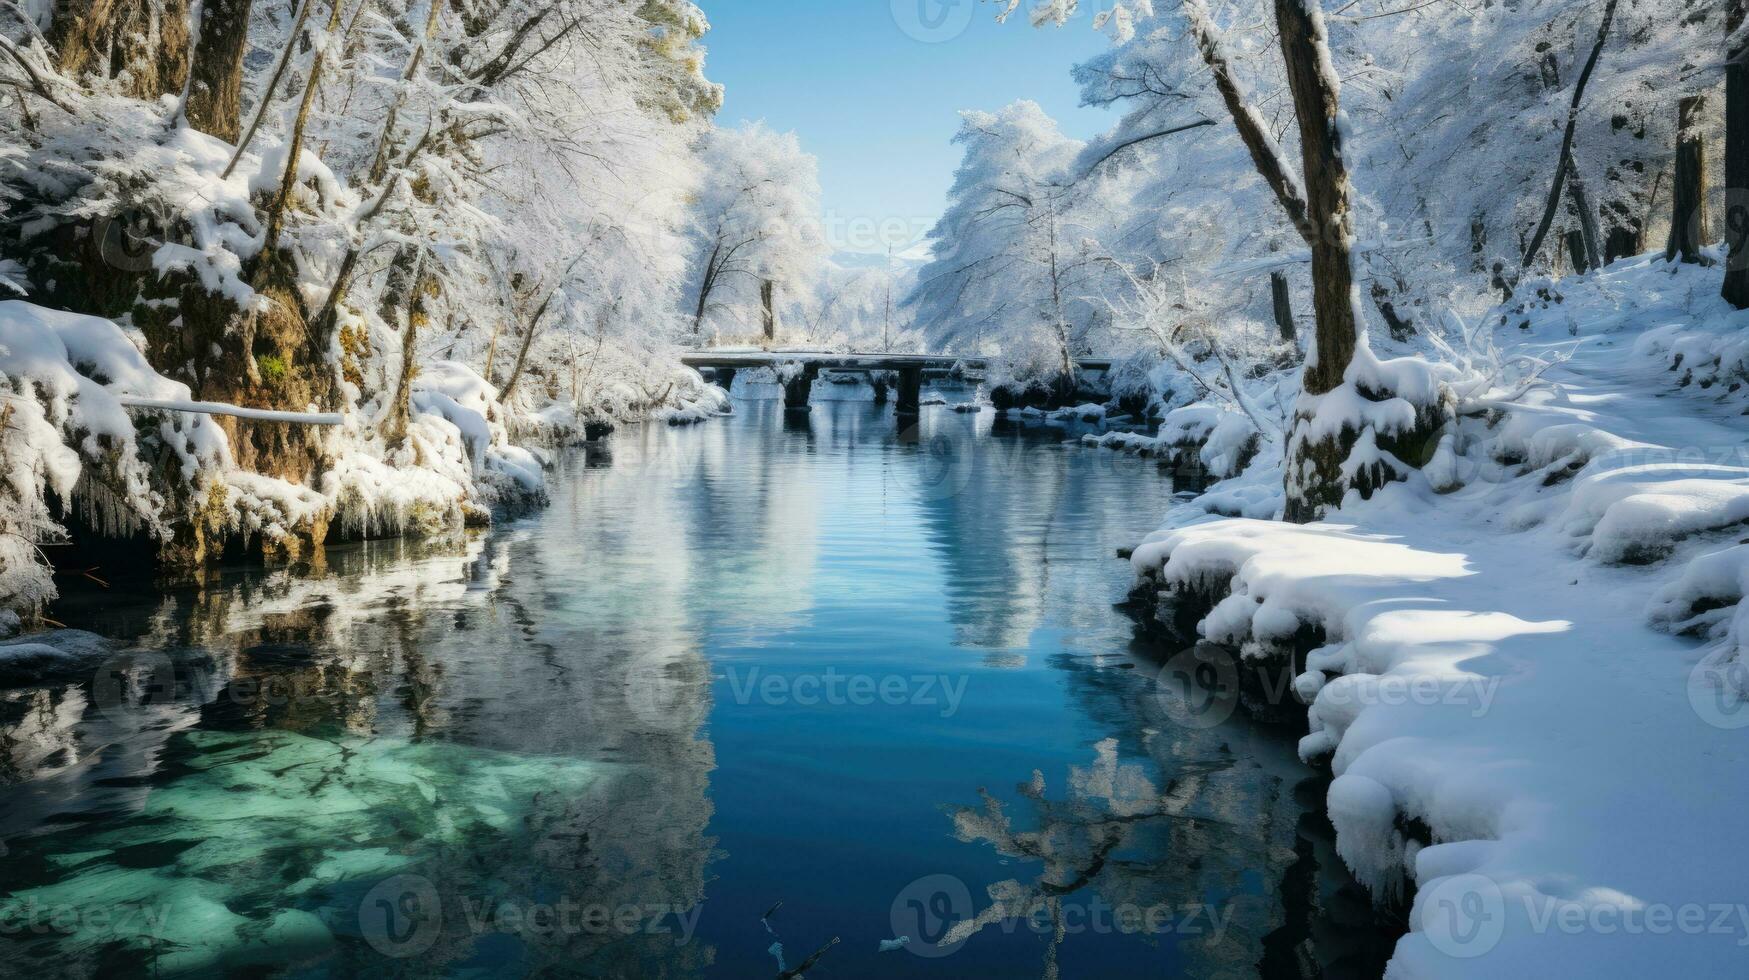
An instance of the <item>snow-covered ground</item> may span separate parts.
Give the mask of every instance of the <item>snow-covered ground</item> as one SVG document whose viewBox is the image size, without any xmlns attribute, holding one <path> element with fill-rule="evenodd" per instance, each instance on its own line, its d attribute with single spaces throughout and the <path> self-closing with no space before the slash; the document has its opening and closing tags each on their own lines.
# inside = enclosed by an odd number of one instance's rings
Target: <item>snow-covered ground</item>
<svg viewBox="0 0 1749 980">
<path fill-rule="evenodd" d="M 1416 887 L 1410 928 L 1394 957 L 1390 976 L 1732 976 L 1749 969 L 1749 686 L 1743 677 L 1749 618 L 1749 435 L 1743 370 L 1749 319 L 1717 299 L 1717 271 L 1638 258 L 1553 287 L 1564 299 L 1491 313 L 1516 353 L 1572 356 L 1546 373 L 1550 386 L 1467 418 L 1428 471 L 1305 527 L 1217 514 L 1243 498 L 1252 517 L 1279 509 L 1279 467 L 1268 458 L 1171 517 L 1131 558 L 1142 581 L 1161 588 L 1165 611 L 1194 593 L 1220 600 L 1197 628 L 1207 638 L 1242 650 L 1241 671 L 1279 657 L 1306 625 L 1323 635 L 1291 686 L 1311 706 L 1301 756 L 1328 759 L 1336 775 L 1328 799 L 1342 856 L 1381 899 Z"/>
</svg>

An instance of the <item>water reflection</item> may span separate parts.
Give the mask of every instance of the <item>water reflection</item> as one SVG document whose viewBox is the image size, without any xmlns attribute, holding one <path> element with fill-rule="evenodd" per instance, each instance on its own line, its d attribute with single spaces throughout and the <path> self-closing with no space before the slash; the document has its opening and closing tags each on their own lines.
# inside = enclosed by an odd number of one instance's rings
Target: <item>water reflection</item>
<svg viewBox="0 0 1749 980">
<path fill-rule="evenodd" d="M 700 733 L 709 672 L 679 610 L 688 584 L 660 564 L 626 563 L 612 583 L 587 574 L 590 553 L 615 545 L 582 520 L 552 549 L 530 528 L 427 546 L 380 542 L 337 555 L 315 574 L 240 574 L 204 591 L 174 594 L 154 604 L 70 605 L 79 621 L 133 640 L 134 649 L 90 676 L 4 695 L 6 876 L 0 956 L 13 963 L 50 959 L 69 975 L 196 974 L 304 964 L 344 976 L 396 963 L 413 974 L 450 975 L 483 955 L 510 974 L 579 970 L 657 976 L 696 976 L 711 952 L 664 935 L 701 902 L 711 846 L 706 788 L 714 756 Z M 435 932 L 423 948 L 387 946 L 363 913 L 372 887 L 395 874 L 429 887 Z M 500 920 L 499 907 L 557 909 L 633 909 L 651 921 L 634 930 L 536 927 Z M 643 673 L 658 675 L 660 691 L 688 690 L 692 714 L 651 711 Z"/>
<path fill-rule="evenodd" d="M 1110 550 L 1151 526 L 1172 493 L 1148 461 L 1079 449 L 1048 426 L 992 438 L 990 417 L 931 409 L 901 430 L 887 411 L 849 402 L 786 415 L 778 403 L 738 402 L 735 420 L 684 429 L 640 427 L 562 461 L 550 510 L 490 533 L 431 543 L 375 542 L 331 553 L 320 568 L 232 572 L 198 590 L 70 596 L 56 617 L 122 640 L 126 650 L 97 670 L 0 694 L 0 963 L 50 975 L 772 976 L 771 923 L 796 958 L 822 948 L 821 974 L 886 977 L 930 970 L 889 928 L 889 910 L 911 880 L 945 873 L 978 897 L 945 976 L 1255 973 L 1375 963 L 1374 948 L 1334 940 L 1356 911 L 1312 814 L 1317 800 L 1285 737 L 1237 722 L 1208 733 L 1179 730 L 1151 695 L 1148 662 L 1112 603 L 1126 581 Z M 1221 933 L 1078 933 L 1064 918 L 1095 898 L 1110 905 L 1209 907 L 1223 916 Z M 896 685 L 897 697 L 808 699 L 801 692 L 834 676 Z"/>
</svg>

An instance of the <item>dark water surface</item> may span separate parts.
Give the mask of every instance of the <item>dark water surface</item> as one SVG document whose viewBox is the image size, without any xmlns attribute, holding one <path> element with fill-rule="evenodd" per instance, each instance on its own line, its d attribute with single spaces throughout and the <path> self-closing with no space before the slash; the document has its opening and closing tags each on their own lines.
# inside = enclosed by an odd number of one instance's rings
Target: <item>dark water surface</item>
<svg viewBox="0 0 1749 980">
<path fill-rule="evenodd" d="M 773 977 L 795 967 L 836 937 L 809 977 L 1377 976 L 1389 943 L 1338 866 L 1320 818 L 1322 783 L 1293 758 L 1293 735 L 1236 719 L 1207 730 L 1179 726 L 1152 682 L 1159 660 L 1112 605 L 1129 581 L 1112 548 L 1141 536 L 1170 505 L 1171 483 L 1152 463 L 1064 444 L 1062 428 L 991 434 L 992 419 L 934 408 L 903 438 L 890 413 L 865 404 L 822 404 L 800 419 L 773 403 L 739 402 L 737 418 L 682 430 L 653 427 L 619 432 L 606 450 L 568 454 L 552 477 L 552 508 L 490 532 L 439 545 L 384 542 L 332 551 L 323 569 L 232 571 L 202 590 L 73 595 L 55 611 L 64 622 L 125 640 L 132 652 L 97 669 L 0 697 L 0 974 L 31 976 L 426 976 Z M 960 944 L 946 930 L 976 915 L 985 923 Z"/>
</svg>

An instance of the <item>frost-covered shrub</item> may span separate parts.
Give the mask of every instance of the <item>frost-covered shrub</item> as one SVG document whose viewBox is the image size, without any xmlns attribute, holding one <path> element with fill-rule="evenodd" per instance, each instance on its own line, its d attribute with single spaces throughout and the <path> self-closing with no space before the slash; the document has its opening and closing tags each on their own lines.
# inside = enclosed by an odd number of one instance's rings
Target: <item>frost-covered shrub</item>
<svg viewBox="0 0 1749 980">
<path fill-rule="evenodd" d="M 1065 372 L 1064 354 L 1043 330 L 1034 330 L 1010 339 L 999 353 L 987 362 L 985 384 L 992 402 L 998 409 L 1024 406 L 1039 407 L 1064 404 L 1075 396 L 1078 386 L 1077 375 Z"/>
<path fill-rule="evenodd" d="M 1455 400 L 1446 384 L 1459 374 L 1454 366 L 1413 356 L 1380 361 L 1362 344 L 1345 373 L 1343 384 L 1319 396 L 1301 392 L 1297 400 L 1294 424 L 1288 437 L 1287 512 L 1290 519 L 1311 520 L 1353 495 L 1366 500 L 1383 485 L 1405 479 L 1435 458 L 1442 432 L 1455 414 Z"/>
</svg>

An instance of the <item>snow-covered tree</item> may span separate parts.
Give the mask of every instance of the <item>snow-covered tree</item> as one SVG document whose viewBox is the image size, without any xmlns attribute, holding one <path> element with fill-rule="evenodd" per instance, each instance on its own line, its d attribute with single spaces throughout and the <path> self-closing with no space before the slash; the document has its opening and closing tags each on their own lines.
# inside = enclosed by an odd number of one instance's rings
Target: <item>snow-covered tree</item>
<svg viewBox="0 0 1749 980">
<path fill-rule="evenodd" d="M 795 134 L 777 133 L 759 123 L 736 129 L 717 129 L 708 134 L 699 151 L 704 178 L 693 204 L 694 227 L 689 292 L 692 335 L 700 340 L 708 335 L 758 335 L 768 341 L 776 338 L 782 291 L 799 295 L 811 288 L 827 251 L 819 224 L 819 189 L 816 159 L 803 151 Z"/>
<path fill-rule="evenodd" d="M 689 200 L 699 176 L 692 148 L 722 100 L 703 73 L 705 17 L 687 0 L 494 0 L 457 6 L 428 0 L 325 0 L 189 4 L 180 0 L 130 0 L 11 11 L 1 27 L 0 280 L 46 306 L 107 317 L 129 332 L 150 365 L 140 370 L 194 398 L 297 413 L 318 409 L 345 420 L 337 431 L 228 415 L 207 424 L 223 441 L 196 466 L 145 469 L 146 489 L 100 506 L 172 537 L 165 550 L 197 562 L 224 536 L 247 535 L 278 554 L 324 537 L 330 520 L 351 531 L 440 530 L 540 496 L 539 465 L 508 440 L 516 429 L 565 431 L 591 416 L 640 416 L 714 397 L 671 357 L 683 319 L 650 313 L 680 306 Z M 81 514 L 103 482 L 46 483 L 21 477 L 8 486 L 18 496 L 54 494 Z M 151 454 L 156 434 L 137 444 L 81 447 L 86 473 L 129 464 L 97 451 Z M 10 528 L 44 527 L 28 505 L 4 518 Z M 11 375 L 31 367 L 13 359 L 0 374 L 21 396 L 35 390 Z"/>
<path fill-rule="evenodd" d="M 1087 212 L 1100 201 L 1077 194 L 1075 164 L 1084 147 L 1065 136 L 1035 102 L 1019 101 L 996 113 L 965 111 L 956 141 L 966 147 L 944 214 L 929 236 L 935 251 L 907 302 L 932 345 L 942 350 L 984 353 L 1005 346 L 1042 343 L 1053 351 L 1049 368 L 1057 383 L 1073 388 L 1074 357 L 1090 352 L 1089 334 L 1099 325 L 1100 306 L 1092 299 L 1112 273 L 1105 250 L 1094 236 L 1104 225 Z"/>
</svg>

